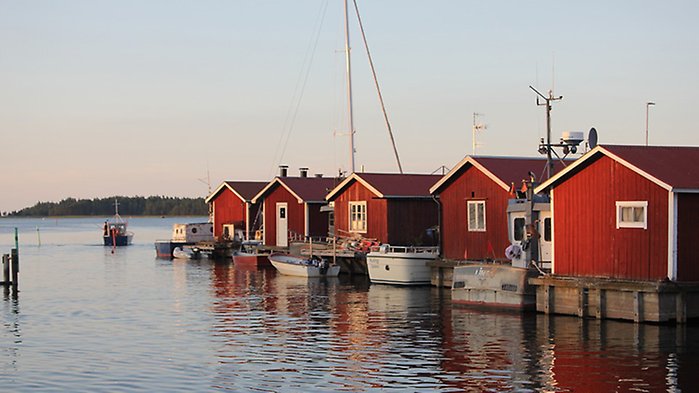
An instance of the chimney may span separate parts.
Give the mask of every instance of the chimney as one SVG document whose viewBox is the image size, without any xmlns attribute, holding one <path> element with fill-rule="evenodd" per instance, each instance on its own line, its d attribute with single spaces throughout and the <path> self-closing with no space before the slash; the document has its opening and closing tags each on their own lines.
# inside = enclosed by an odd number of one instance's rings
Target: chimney
<svg viewBox="0 0 699 393">
<path fill-rule="evenodd" d="M 302 167 L 300 168 L 299 169 L 299 174 L 301 178 L 306 178 L 308 175 L 308 171 L 310 170 L 306 167 Z"/>
<path fill-rule="evenodd" d="M 323 174 L 322 173 L 318 173 L 314 175 L 316 176 L 314 177 L 319 178 L 323 178 Z"/>
<path fill-rule="evenodd" d="M 281 178 L 287 177 L 288 167 L 287 165 L 280 165 L 279 168 L 279 177 L 283 177 Z"/>
</svg>

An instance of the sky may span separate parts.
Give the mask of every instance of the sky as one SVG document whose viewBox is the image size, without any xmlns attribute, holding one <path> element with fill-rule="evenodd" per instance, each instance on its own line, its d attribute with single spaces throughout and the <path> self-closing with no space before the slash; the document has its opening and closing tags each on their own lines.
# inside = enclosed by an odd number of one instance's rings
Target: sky
<svg viewBox="0 0 699 393">
<path fill-rule="evenodd" d="M 293 176 L 301 166 L 329 177 L 350 170 L 344 47 L 344 8 L 342 0 L 21 0 L 0 0 L 0 211 L 14 211 L 42 201 L 118 195 L 204 197 L 224 180 L 271 180 L 280 164 L 288 165 Z M 552 135 L 556 141 L 564 131 L 598 130 L 600 144 L 645 144 L 646 102 L 656 102 L 648 111 L 649 140 L 652 145 L 699 145 L 694 115 L 699 99 L 699 3 L 694 1 L 574 2 L 550 1 L 388 0 L 357 1 L 405 173 L 431 173 L 443 166 L 450 168 L 472 152 L 473 112 L 488 128 L 478 133 L 478 155 L 537 156 L 538 141 L 546 134 L 545 111 L 529 86 L 564 97 L 552 105 Z M 354 13 L 350 14 L 356 169 L 371 172 L 398 172 Z"/>
</svg>

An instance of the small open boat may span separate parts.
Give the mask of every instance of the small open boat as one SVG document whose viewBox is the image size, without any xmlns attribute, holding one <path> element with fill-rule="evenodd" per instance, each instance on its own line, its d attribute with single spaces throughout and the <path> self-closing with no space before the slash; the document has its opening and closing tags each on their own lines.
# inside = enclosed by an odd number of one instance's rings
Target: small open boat
<svg viewBox="0 0 699 393">
<path fill-rule="evenodd" d="M 188 246 L 176 246 L 173 251 L 173 258 L 178 259 L 200 259 L 202 254 L 200 249 L 196 247 Z"/>
<path fill-rule="evenodd" d="M 305 258 L 279 253 L 274 253 L 267 257 L 280 274 L 293 276 L 308 277 L 337 277 L 340 271 L 340 266 L 331 264 L 325 260 L 313 258 Z"/>
</svg>

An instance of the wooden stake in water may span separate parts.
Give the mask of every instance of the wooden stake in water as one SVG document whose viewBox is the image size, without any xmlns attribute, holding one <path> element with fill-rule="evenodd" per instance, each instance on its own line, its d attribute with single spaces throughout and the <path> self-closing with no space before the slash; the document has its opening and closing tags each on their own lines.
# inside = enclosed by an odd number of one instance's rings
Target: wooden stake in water
<svg viewBox="0 0 699 393">
<path fill-rule="evenodd" d="M 37 233 L 37 239 L 38 245 L 40 248 L 41 244 L 40 229 L 37 225 L 36 229 Z"/>
</svg>

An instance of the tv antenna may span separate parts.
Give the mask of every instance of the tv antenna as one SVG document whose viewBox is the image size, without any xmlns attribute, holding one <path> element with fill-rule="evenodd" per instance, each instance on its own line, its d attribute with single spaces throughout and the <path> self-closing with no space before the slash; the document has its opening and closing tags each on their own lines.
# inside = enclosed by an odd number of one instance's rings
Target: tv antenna
<svg viewBox="0 0 699 393">
<path fill-rule="evenodd" d="M 481 131 L 487 129 L 487 125 L 480 123 L 477 122 L 477 118 L 480 116 L 484 116 L 484 114 L 474 112 L 473 115 L 472 138 L 472 155 L 476 155 L 477 145 L 478 147 L 477 138 L 477 131 Z"/>
<path fill-rule="evenodd" d="M 563 96 L 554 97 L 553 90 L 548 90 L 548 97 L 544 95 L 530 85 L 530 89 L 534 91 L 538 96 L 536 101 L 538 106 L 546 106 L 546 115 L 547 131 L 546 142 L 541 144 L 539 149 L 541 153 L 544 148 L 547 156 L 547 162 L 546 171 L 547 179 L 550 178 L 553 171 L 554 164 L 552 158 L 552 150 L 554 145 L 551 144 L 551 118 L 550 113 L 552 108 L 551 103 L 563 99 Z M 543 102 L 539 100 L 540 98 L 544 101 Z"/>
</svg>

